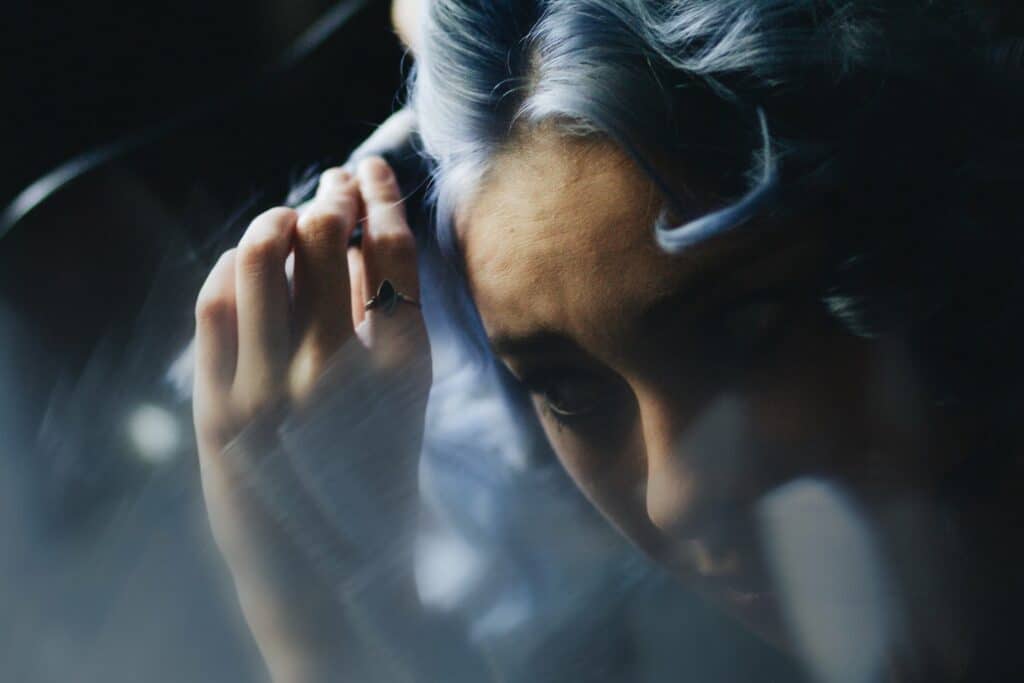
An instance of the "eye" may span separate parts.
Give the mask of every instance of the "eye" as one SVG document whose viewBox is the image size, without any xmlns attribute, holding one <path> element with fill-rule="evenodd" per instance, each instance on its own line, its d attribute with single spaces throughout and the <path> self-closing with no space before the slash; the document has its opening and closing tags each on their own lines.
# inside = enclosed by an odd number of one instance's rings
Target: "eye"
<svg viewBox="0 0 1024 683">
<path fill-rule="evenodd" d="M 548 371 L 524 377 L 522 383 L 535 398 L 539 400 L 544 411 L 559 422 L 567 423 L 596 415 L 607 410 L 615 399 L 615 387 L 608 381 L 596 376 L 574 371 L 568 372 L 552 372 Z"/>
</svg>

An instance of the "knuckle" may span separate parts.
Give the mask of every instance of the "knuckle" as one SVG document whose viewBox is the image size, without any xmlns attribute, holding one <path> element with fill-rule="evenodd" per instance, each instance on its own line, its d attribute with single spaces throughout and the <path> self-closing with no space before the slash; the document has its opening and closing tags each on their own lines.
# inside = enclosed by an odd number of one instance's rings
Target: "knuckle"
<svg viewBox="0 0 1024 683">
<path fill-rule="evenodd" d="M 229 285 L 233 276 L 232 272 L 234 267 L 235 250 L 231 249 L 225 252 L 211 271 L 197 296 L 195 306 L 195 314 L 198 321 L 218 322 L 233 316 L 235 303 Z"/>
<path fill-rule="evenodd" d="M 360 177 L 366 179 L 380 182 L 389 180 L 392 176 L 392 172 L 390 166 L 384 158 L 380 156 L 370 156 L 360 161 L 357 171 Z"/>
<path fill-rule="evenodd" d="M 401 201 L 401 195 L 397 184 L 391 183 L 379 184 L 364 192 L 364 196 L 369 204 L 389 208 Z"/>
<path fill-rule="evenodd" d="M 317 207 L 300 219 L 297 230 L 300 238 L 304 241 L 319 243 L 331 243 L 338 242 L 347 226 L 347 219 L 341 213 L 326 211 L 321 207 Z"/>
<path fill-rule="evenodd" d="M 341 167 L 332 167 L 322 172 L 319 179 L 319 185 L 329 187 L 344 184 L 351 180 L 351 173 Z"/>
<path fill-rule="evenodd" d="M 295 220 L 297 213 L 295 210 L 288 207 L 279 206 L 267 210 L 257 216 L 253 221 L 250 227 L 250 231 L 257 226 L 267 227 L 273 230 L 284 231 Z"/>
<path fill-rule="evenodd" d="M 410 233 L 405 214 L 404 206 L 398 200 L 386 202 L 372 203 L 367 208 L 367 217 L 371 230 L 378 232 L 401 231 Z"/>
<path fill-rule="evenodd" d="M 205 293 L 201 292 L 197 299 L 195 309 L 195 316 L 198 324 L 219 324 L 229 320 L 235 315 L 235 304 L 232 298 L 222 293 Z"/>
<path fill-rule="evenodd" d="M 357 171 L 365 198 L 370 201 L 392 201 L 398 198 L 398 186 L 393 171 L 384 159 L 380 157 L 370 157 L 360 162 Z"/>
<path fill-rule="evenodd" d="M 411 232 L 407 229 L 386 229 L 373 234 L 373 247 L 375 251 L 384 253 L 393 258 L 414 257 L 416 252 L 415 240 Z"/>
<path fill-rule="evenodd" d="M 279 249 L 277 242 L 271 235 L 258 235 L 243 240 L 238 246 L 238 262 L 240 267 L 247 272 L 262 272 L 268 269 L 273 261 L 277 258 Z"/>
<path fill-rule="evenodd" d="M 285 207 L 277 207 L 263 213 L 252 222 L 237 247 L 237 258 L 241 266 L 249 268 L 263 266 L 270 260 L 278 257 L 283 258 L 289 241 L 289 232 L 299 216 L 295 210 Z"/>
</svg>

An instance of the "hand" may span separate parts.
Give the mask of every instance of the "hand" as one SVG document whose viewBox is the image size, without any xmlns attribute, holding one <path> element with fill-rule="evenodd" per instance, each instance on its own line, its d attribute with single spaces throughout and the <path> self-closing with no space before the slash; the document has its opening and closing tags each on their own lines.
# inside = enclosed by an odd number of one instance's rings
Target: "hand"
<svg viewBox="0 0 1024 683">
<path fill-rule="evenodd" d="M 340 168 L 324 172 L 315 200 L 300 213 L 286 208 L 271 209 L 254 220 L 236 248 L 225 253 L 213 268 L 198 297 L 194 413 L 204 494 L 214 535 L 232 573 L 246 618 L 276 680 L 311 679 L 324 661 L 334 661 L 347 631 L 332 581 L 303 550 L 300 534 L 319 533 L 324 541 L 332 528 L 304 498 L 305 492 L 291 464 L 264 460 L 283 451 L 277 433 L 283 419 L 300 422 L 303 415 L 334 404 L 333 397 L 344 396 L 350 433 L 339 434 L 335 457 L 371 462 L 377 490 L 413 489 L 430 377 L 429 348 L 420 308 L 401 302 L 390 315 L 380 310 L 364 311 L 364 305 L 385 278 L 400 292 L 419 301 L 415 240 L 407 224 L 396 179 L 382 158 L 364 159 L 354 177 Z M 375 396 L 349 395 L 393 386 L 401 379 L 401 406 L 382 416 L 367 406 Z M 260 493 L 269 487 L 294 510 L 285 511 L 303 527 L 291 528 Z M 361 248 L 347 248 L 349 234 L 360 220 L 366 220 Z M 353 567 L 366 559 L 353 551 L 341 560 Z M 293 257 L 294 271 L 291 290 L 286 273 L 288 256 Z M 251 486 L 253 472 L 265 483 Z"/>
<path fill-rule="evenodd" d="M 414 53 L 419 52 L 421 39 L 420 20 L 420 13 L 422 9 L 422 0 L 393 0 L 391 9 L 392 21 L 396 31 L 403 43 Z"/>
</svg>

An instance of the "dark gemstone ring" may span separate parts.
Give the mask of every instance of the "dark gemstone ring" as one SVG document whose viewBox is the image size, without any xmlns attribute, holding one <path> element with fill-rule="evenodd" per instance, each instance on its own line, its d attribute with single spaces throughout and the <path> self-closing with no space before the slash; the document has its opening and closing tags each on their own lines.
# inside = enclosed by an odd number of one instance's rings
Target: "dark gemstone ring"
<svg viewBox="0 0 1024 683">
<path fill-rule="evenodd" d="M 386 279 L 381 282 L 376 294 L 365 303 L 365 311 L 375 310 L 379 310 L 386 314 L 390 315 L 395 309 L 400 302 L 407 303 L 419 308 L 421 304 L 416 300 L 398 291 L 390 281 Z"/>
</svg>

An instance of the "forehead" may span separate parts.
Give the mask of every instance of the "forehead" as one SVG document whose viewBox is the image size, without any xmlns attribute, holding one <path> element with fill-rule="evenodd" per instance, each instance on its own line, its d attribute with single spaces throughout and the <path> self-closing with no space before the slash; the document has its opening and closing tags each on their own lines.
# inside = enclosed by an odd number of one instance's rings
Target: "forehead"
<svg viewBox="0 0 1024 683">
<path fill-rule="evenodd" d="M 579 338 L 613 326 L 631 308 L 673 289 L 681 276 L 680 261 L 661 252 L 654 241 L 653 226 L 663 201 L 652 183 L 627 155 L 611 142 L 558 136 L 551 132 L 539 132 L 498 156 L 473 198 L 459 209 L 456 227 L 472 293 L 490 336 L 519 336 L 539 331 L 555 331 Z"/>
</svg>

